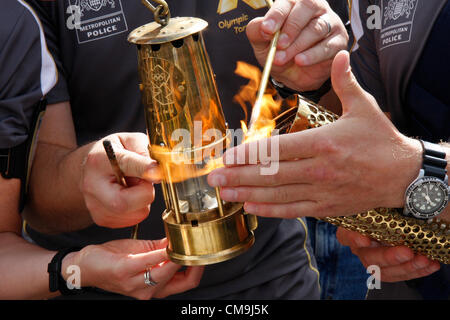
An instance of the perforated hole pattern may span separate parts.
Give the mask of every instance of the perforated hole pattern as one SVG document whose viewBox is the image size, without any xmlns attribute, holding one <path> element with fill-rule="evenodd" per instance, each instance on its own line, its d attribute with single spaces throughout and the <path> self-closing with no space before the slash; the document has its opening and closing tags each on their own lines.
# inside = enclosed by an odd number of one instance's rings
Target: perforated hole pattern
<svg viewBox="0 0 450 320">
<path fill-rule="evenodd" d="M 412 249 L 414 252 L 423 254 L 430 258 L 445 264 L 450 264 L 450 222 L 443 221 L 436 219 L 427 221 L 406 217 L 395 209 L 380 208 L 371 210 L 367 212 L 352 216 L 342 217 L 329 217 L 322 220 L 347 229 L 358 232 L 379 241 L 384 244 L 393 246 L 400 245 L 404 245 Z M 328 111 L 321 107 L 306 100 L 299 99 L 299 107 L 296 120 L 307 118 L 311 128 L 319 127 L 337 120 L 338 116 Z"/>
</svg>

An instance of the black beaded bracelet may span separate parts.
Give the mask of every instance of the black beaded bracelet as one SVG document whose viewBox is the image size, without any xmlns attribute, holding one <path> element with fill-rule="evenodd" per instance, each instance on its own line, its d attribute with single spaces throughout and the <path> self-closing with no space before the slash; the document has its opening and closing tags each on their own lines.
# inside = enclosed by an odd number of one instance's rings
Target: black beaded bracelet
<svg viewBox="0 0 450 320">
<path fill-rule="evenodd" d="M 313 102 L 318 103 L 324 94 L 330 91 L 331 87 L 331 80 L 330 78 L 322 84 L 320 88 L 316 90 L 300 92 L 287 87 L 284 85 L 278 82 L 271 77 L 271 82 L 272 84 L 278 92 L 280 96 L 284 99 L 294 94 L 298 94 Z"/>
</svg>

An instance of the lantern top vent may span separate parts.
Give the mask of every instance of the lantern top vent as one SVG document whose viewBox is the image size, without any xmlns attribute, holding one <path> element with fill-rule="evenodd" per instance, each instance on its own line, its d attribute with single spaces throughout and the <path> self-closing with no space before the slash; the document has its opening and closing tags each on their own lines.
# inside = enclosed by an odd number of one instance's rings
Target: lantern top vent
<svg viewBox="0 0 450 320">
<path fill-rule="evenodd" d="M 139 27 L 135 29 L 129 34 L 128 39 L 129 42 L 140 45 L 157 44 L 161 44 L 185 38 L 201 31 L 207 27 L 208 23 L 204 20 L 193 17 L 177 17 L 175 18 L 171 18 L 168 24 L 164 26 L 156 22 L 152 22 L 148 24 Z"/>
</svg>

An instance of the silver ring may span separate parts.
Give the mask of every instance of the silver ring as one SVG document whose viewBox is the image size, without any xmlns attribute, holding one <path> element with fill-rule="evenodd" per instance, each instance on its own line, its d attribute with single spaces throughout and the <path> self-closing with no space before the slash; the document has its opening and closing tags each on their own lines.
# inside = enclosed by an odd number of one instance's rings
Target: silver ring
<svg viewBox="0 0 450 320">
<path fill-rule="evenodd" d="M 145 272 L 144 275 L 144 281 L 146 285 L 151 286 L 156 286 L 158 283 L 152 279 L 151 274 L 151 272 L 152 268 L 147 267 Z"/>
<path fill-rule="evenodd" d="M 321 16 L 317 19 L 320 19 L 326 23 L 327 25 L 328 30 L 326 36 L 327 36 L 331 33 L 332 27 L 330 23 L 324 16 Z"/>
</svg>

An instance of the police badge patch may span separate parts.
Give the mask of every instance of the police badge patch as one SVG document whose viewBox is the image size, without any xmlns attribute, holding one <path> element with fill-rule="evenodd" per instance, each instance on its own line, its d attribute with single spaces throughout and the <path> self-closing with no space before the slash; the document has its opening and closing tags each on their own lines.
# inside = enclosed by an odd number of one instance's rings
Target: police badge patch
<svg viewBox="0 0 450 320">
<path fill-rule="evenodd" d="M 406 19 L 407 18 L 411 15 L 412 11 L 415 7 L 415 0 L 390 0 L 386 9 L 384 13 L 384 22 L 385 24 L 388 19 L 395 20 L 396 20 L 404 15 L 406 15 Z"/>
<path fill-rule="evenodd" d="M 411 33 L 413 25 L 415 11 L 416 11 L 418 0 L 381 0 L 383 16 L 384 17 L 380 34 L 380 50 L 384 49 L 391 46 L 409 42 L 411 37 Z"/>
<path fill-rule="evenodd" d="M 73 23 L 74 27 L 68 29 L 75 29 L 79 45 L 80 44 L 101 39 L 128 31 L 127 23 L 123 12 L 121 0 L 68 0 L 69 5 L 66 12 L 71 13 L 67 22 L 69 27 L 69 20 L 78 20 Z"/>
<path fill-rule="evenodd" d="M 98 11 L 104 6 L 105 6 L 110 3 L 111 7 L 111 8 L 115 8 L 115 1 L 113 0 L 77 0 L 75 4 L 75 5 L 80 7 L 81 11 L 81 15 L 83 15 L 83 12 L 91 10 Z"/>
</svg>

